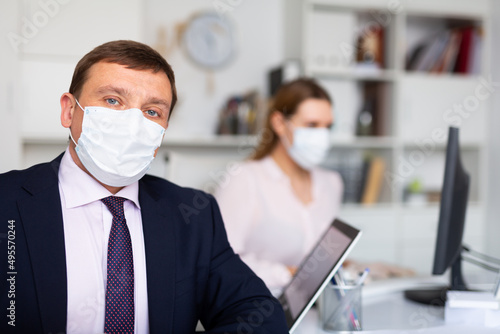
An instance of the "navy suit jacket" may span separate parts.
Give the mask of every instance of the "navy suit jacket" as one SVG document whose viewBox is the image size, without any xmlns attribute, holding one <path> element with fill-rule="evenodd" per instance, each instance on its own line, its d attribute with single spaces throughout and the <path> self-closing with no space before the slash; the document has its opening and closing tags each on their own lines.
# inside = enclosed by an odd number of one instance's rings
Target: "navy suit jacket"
<svg viewBox="0 0 500 334">
<path fill-rule="evenodd" d="M 228 242 L 218 207 L 213 197 L 203 192 L 177 186 L 165 180 L 147 175 L 139 181 L 139 199 L 141 207 L 146 259 L 150 333 L 193 333 L 199 318 L 207 331 L 213 333 L 288 333 L 282 307 L 270 294 L 264 284 L 233 252 Z M 61 205 L 58 184 L 58 170 L 62 155 L 49 163 L 41 164 L 22 171 L 13 171 L 0 175 L 0 268 L 1 302 L 0 333 L 62 333 L 66 332 L 67 306 L 67 285 L 65 247 Z"/>
</svg>

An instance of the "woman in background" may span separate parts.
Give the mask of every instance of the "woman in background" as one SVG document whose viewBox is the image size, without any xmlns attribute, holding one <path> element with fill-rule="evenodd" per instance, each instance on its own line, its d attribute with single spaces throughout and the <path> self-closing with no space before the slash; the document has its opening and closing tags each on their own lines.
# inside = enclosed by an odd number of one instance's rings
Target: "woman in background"
<svg viewBox="0 0 500 334">
<path fill-rule="evenodd" d="M 276 94 L 268 115 L 261 140 L 251 159 L 241 164 L 237 174 L 231 177 L 230 182 L 219 189 L 215 195 L 219 203 L 226 226 L 228 238 L 235 252 L 260 276 L 275 295 L 288 283 L 296 268 L 313 247 L 322 234 L 337 215 L 342 200 L 343 184 L 338 173 L 317 167 L 328 153 L 330 137 L 330 129 L 333 123 L 332 102 L 327 92 L 311 79 L 298 79 L 282 86 Z"/>
</svg>

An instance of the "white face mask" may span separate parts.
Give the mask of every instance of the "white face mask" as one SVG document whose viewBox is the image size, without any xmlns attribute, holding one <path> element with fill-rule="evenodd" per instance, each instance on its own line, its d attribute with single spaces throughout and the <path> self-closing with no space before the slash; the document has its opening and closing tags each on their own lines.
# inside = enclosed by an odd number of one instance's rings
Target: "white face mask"
<svg viewBox="0 0 500 334">
<path fill-rule="evenodd" d="M 307 170 L 309 170 L 318 165 L 326 158 L 330 144 L 330 131 L 326 128 L 315 128 L 299 127 L 294 129 L 293 134 L 293 143 L 291 146 L 285 136 L 282 140 L 290 156 L 298 165 Z"/>
<path fill-rule="evenodd" d="M 84 112 L 81 135 L 76 143 L 70 133 L 71 138 L 75 144 L 78 157 L 89 173 L 105 185 L 120 187 L 132 184 L 144 176 L 149 169 L 156 149 L 160 146 L 165 130 L 162 126 L 144 117 L 143 113 L 140 109 L 117 110 L 101 107 L 87 107 L 83 109 L 77 100 L 78 105 Z"/>
</svg>

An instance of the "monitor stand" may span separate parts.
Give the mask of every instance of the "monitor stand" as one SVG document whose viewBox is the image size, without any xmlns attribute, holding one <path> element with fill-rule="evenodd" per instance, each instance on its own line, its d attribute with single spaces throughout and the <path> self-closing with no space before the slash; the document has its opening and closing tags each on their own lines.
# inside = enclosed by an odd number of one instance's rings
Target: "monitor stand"
<svg viewBox="0 0 500 334">
<path fill-rule="evenodd" d="M 464 281 L 461 268 L 461 256 L 458 256 L 451 266 L 450 281 L 450 286 L 446 286 L 436 287 L 428 289 L 421 289 L 407 290 L 404 292 L 405 298 L 422 304 L 429 305 L 439 306 L 444 307 L 446 301 L 447 291 L 453 290 L 464 291 L 468 290 Z"/>
<path fill-rule="evenodd" d="M 447 292 L 450 288 L 446 286 L 444 287 L 439 287 L 431 289 L 423 289 L 405 290 L 404 293 L 405 298 L 422 304 L 429 305 L 444 307 L 445 305 Z"/>
</svg>

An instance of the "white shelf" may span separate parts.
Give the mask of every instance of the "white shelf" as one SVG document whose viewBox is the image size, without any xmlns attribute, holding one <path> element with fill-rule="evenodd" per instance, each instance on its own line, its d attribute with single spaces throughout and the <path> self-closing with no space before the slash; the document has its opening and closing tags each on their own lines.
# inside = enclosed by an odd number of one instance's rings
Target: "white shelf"
<svg viewBox="0 0 500 334">
<path fill-rule="evenodd" d="M 312 70 L 310 74 L 315 77 L 323 79 L 335 79 L 346 80 L 369 81 L 385 81 L 390 82 L 396 80 L 398 73 L 394 70 L 382 70 L 378 69 L 368 70 L 362 70 L 354 68 L 343 70 L 326 70 L 322 71 L 316 70 Z"/>
<path fill-rule="evenodd" d="M 169 138 L 167 134 L 162 143 L 162 148 L 167 147 L 171 147 L 188 148 L 192 147 L 207 148 L 213 148 L 236 147 L 243 146 L 248 147 L 256 144 L 257 136 L 243 135 L 206 136 L 183 138 Z M 32 135 L 22 137 L 22 143 L 26 145 L 63 145 L 68 143 L 68 136 L 55 135 L 51 136 L 46 134 L 30 134 Z"/>
<path fill-rule="evenodd" d="M 412 205 L 402 202 L 396 202 L 392 203 L 379 203 L 371 205 L 366 205 L 355 203 L 347 203 L 342 206 L 341 212 L 347 214 L 361 214 L 365 215 L 376 214 L 381 214 L 389 212 L 396 213 L 401 211 L 408 215 L 434 214 L 438 212 L 440 208 L 440 204 L 436 202 L 431 202 L 420 205 Z M 468 212 L 476 212 L 484 209 L 484 204 L 476 201 L 470 201 L 467 205 Z"/>
<path fill-rule="evenodd" d="M 452 73 L 432 73 L 420 71 L 392 70 L 377 70 L 372 72 L 368 71 L 358 71 L 355 69 L 348 69 L 344 70 L 326 70 L 322 71 L 318 70 L 311 70 L 309 74 L 314 77 L 322 79 L 350 80 L 361 81 L 369 81 L 394 82 L 400 79 L 420 79 L 443 80 L 447 80 L 451 79 L 461 81 L 477 81 L 483 76 L 479 75 Z"/>
<path fill-rule="evenodd" d="M 407 13 L 409 15 L 415 15 L 437 17 L 441 17 L 461 19 L 474 19 L 483 20 L 485 16 L 489 14 L 490 8 L 488 1 L 453 0 L 443 1 L 445 0 L 421 0 L 415 1 L 411 0 L 407 0 L 405 4 Z"/>
<path fill-rule="evenodd" d="M 359 0 L 355 1 L 349 0 L 307 0 L 307 3 L 313 6 L 321 6 L 334 7 L 337 9 L 348 10 L 352 10 L 367 11 L 379 9 L 380 10 L 388 10 L 388 4 L 386 0 Z"/>
<path fill-rule="evenodd" d="M 440 208 L 440 203 L 436 202 L 431 202 L 433 203 L 428 203 L 421 205 L 410 205 L 406 203 L 401 203 L 401 208 L 403 208 L 404 209 L 406 213 L 410 214 L 414 213 L 415 214 L 419 214 L 425 212 L 429 213 L 433 213 Z M 467 210 L 480 210 L 484 208 L 484 206 L 482 203 L 475 201 L 469 201 L 467 205 Z"/>
<path fill-rule="evenodd" d="M 36 134 L 24 135 L 21 140 L 24 145 L 60 145 L 67 144 L 69 139 L 69 130 L 67 135 L 56 135 L 40 134 Z"/>
<path fill-rule="evenodd" d="M 396 203 L 377 203 L 372 205 L 368 205 L 357 203 L 346 203 L 342 205 L 341 212 L 347 214 L 359 213 L 368 214 L 384 213 L 389 211 L 393 212 L 403 207 L 400 203 Z"/>
<path fill-rule="evenodd" d="M 333 148 L 337 147 L 342 148 L 354 148 L 358 149 L 367 148 L 393 149 L 397 143 L 395 137 L 386 136 L 382 137 L 371 136 L 367 137 L 354 137 L 350 139 L 343 140 L 339 139 L 340 140 L 332 139 L 332 146 Z"/>
<path fill-rule="evenodd" d="M 231 148 L 255 146 L 258 140 L 257 136 L 251 135 L 222 135 L 204 136 L 184 138 L 168 137 L 168 132 L 163 141 L 162 147 L 176 147 L 183 148 L 181 147 L 216 148 Z"/>
<path fill-rule="evenodd" d="M 484 144 L 480 142 L 476 141 L 461 141 L 460 144 L 460 149 L 463 150 L 481 150 L 484 146 Z M 419 148 L 419 145 L 413 142 L 407 141 L 403 141 L 402 145 L 404 149 L 412 149 Z M 446 143 L 439 143 L 435 144 L 434 149 L 439 150 L 446 150 Z"/>
<path fill-rule="evenodd" d="M 257 145 L 259 138 L 254 135 L 219 135 L 179 138 L 181 137 L 168 137 L 168 133 L 162 143 L 162 148 L 169 148 L 173 147 L 180 148 L 226 148 L 253 147 Z M 355 137 L 347 139 L 338 139 L 332 138 L 331 142 L 332 148 L 375 148 L 388 149 L 393 148 L 396 143 L 394 137 L 375 137 Z M 68 143 L 68 137 L 59 135 L 51 136 L 44 134 L 37 135 L 23 136 L 22 143 L 26 145 L 63 145 Z"/>
<path fill-rule="evenodd" d="M 213 136 L 206 136 L 183 138 L 165 138 L 162 145 L 165 147 L 197 147 L 202 148 L 206 147 L 221 148 L 231 148 L 256 146 L 259 139 L 256 135 L 215 135 Z M 396 144 L 395 137 L 379 137 L 371 136 L 369 137 L 354 137 L 346 139 L 342 139 L 332 138 L 331 141 L 332 148 L 369 148 L 392 149 Z"/>
<path fill-rule="evenodd" d="M 473 81 L 477 82 L 481 75 L 464 74 L 456 73 L 432 73 L 420 71 L 402 71 L 398 73 L 404 80 L 405 78 L 412 79 L 427 79 L 436 81 L 443 80 L 443 81 L 452 79 L 456 81 Z"/>
</svg>

